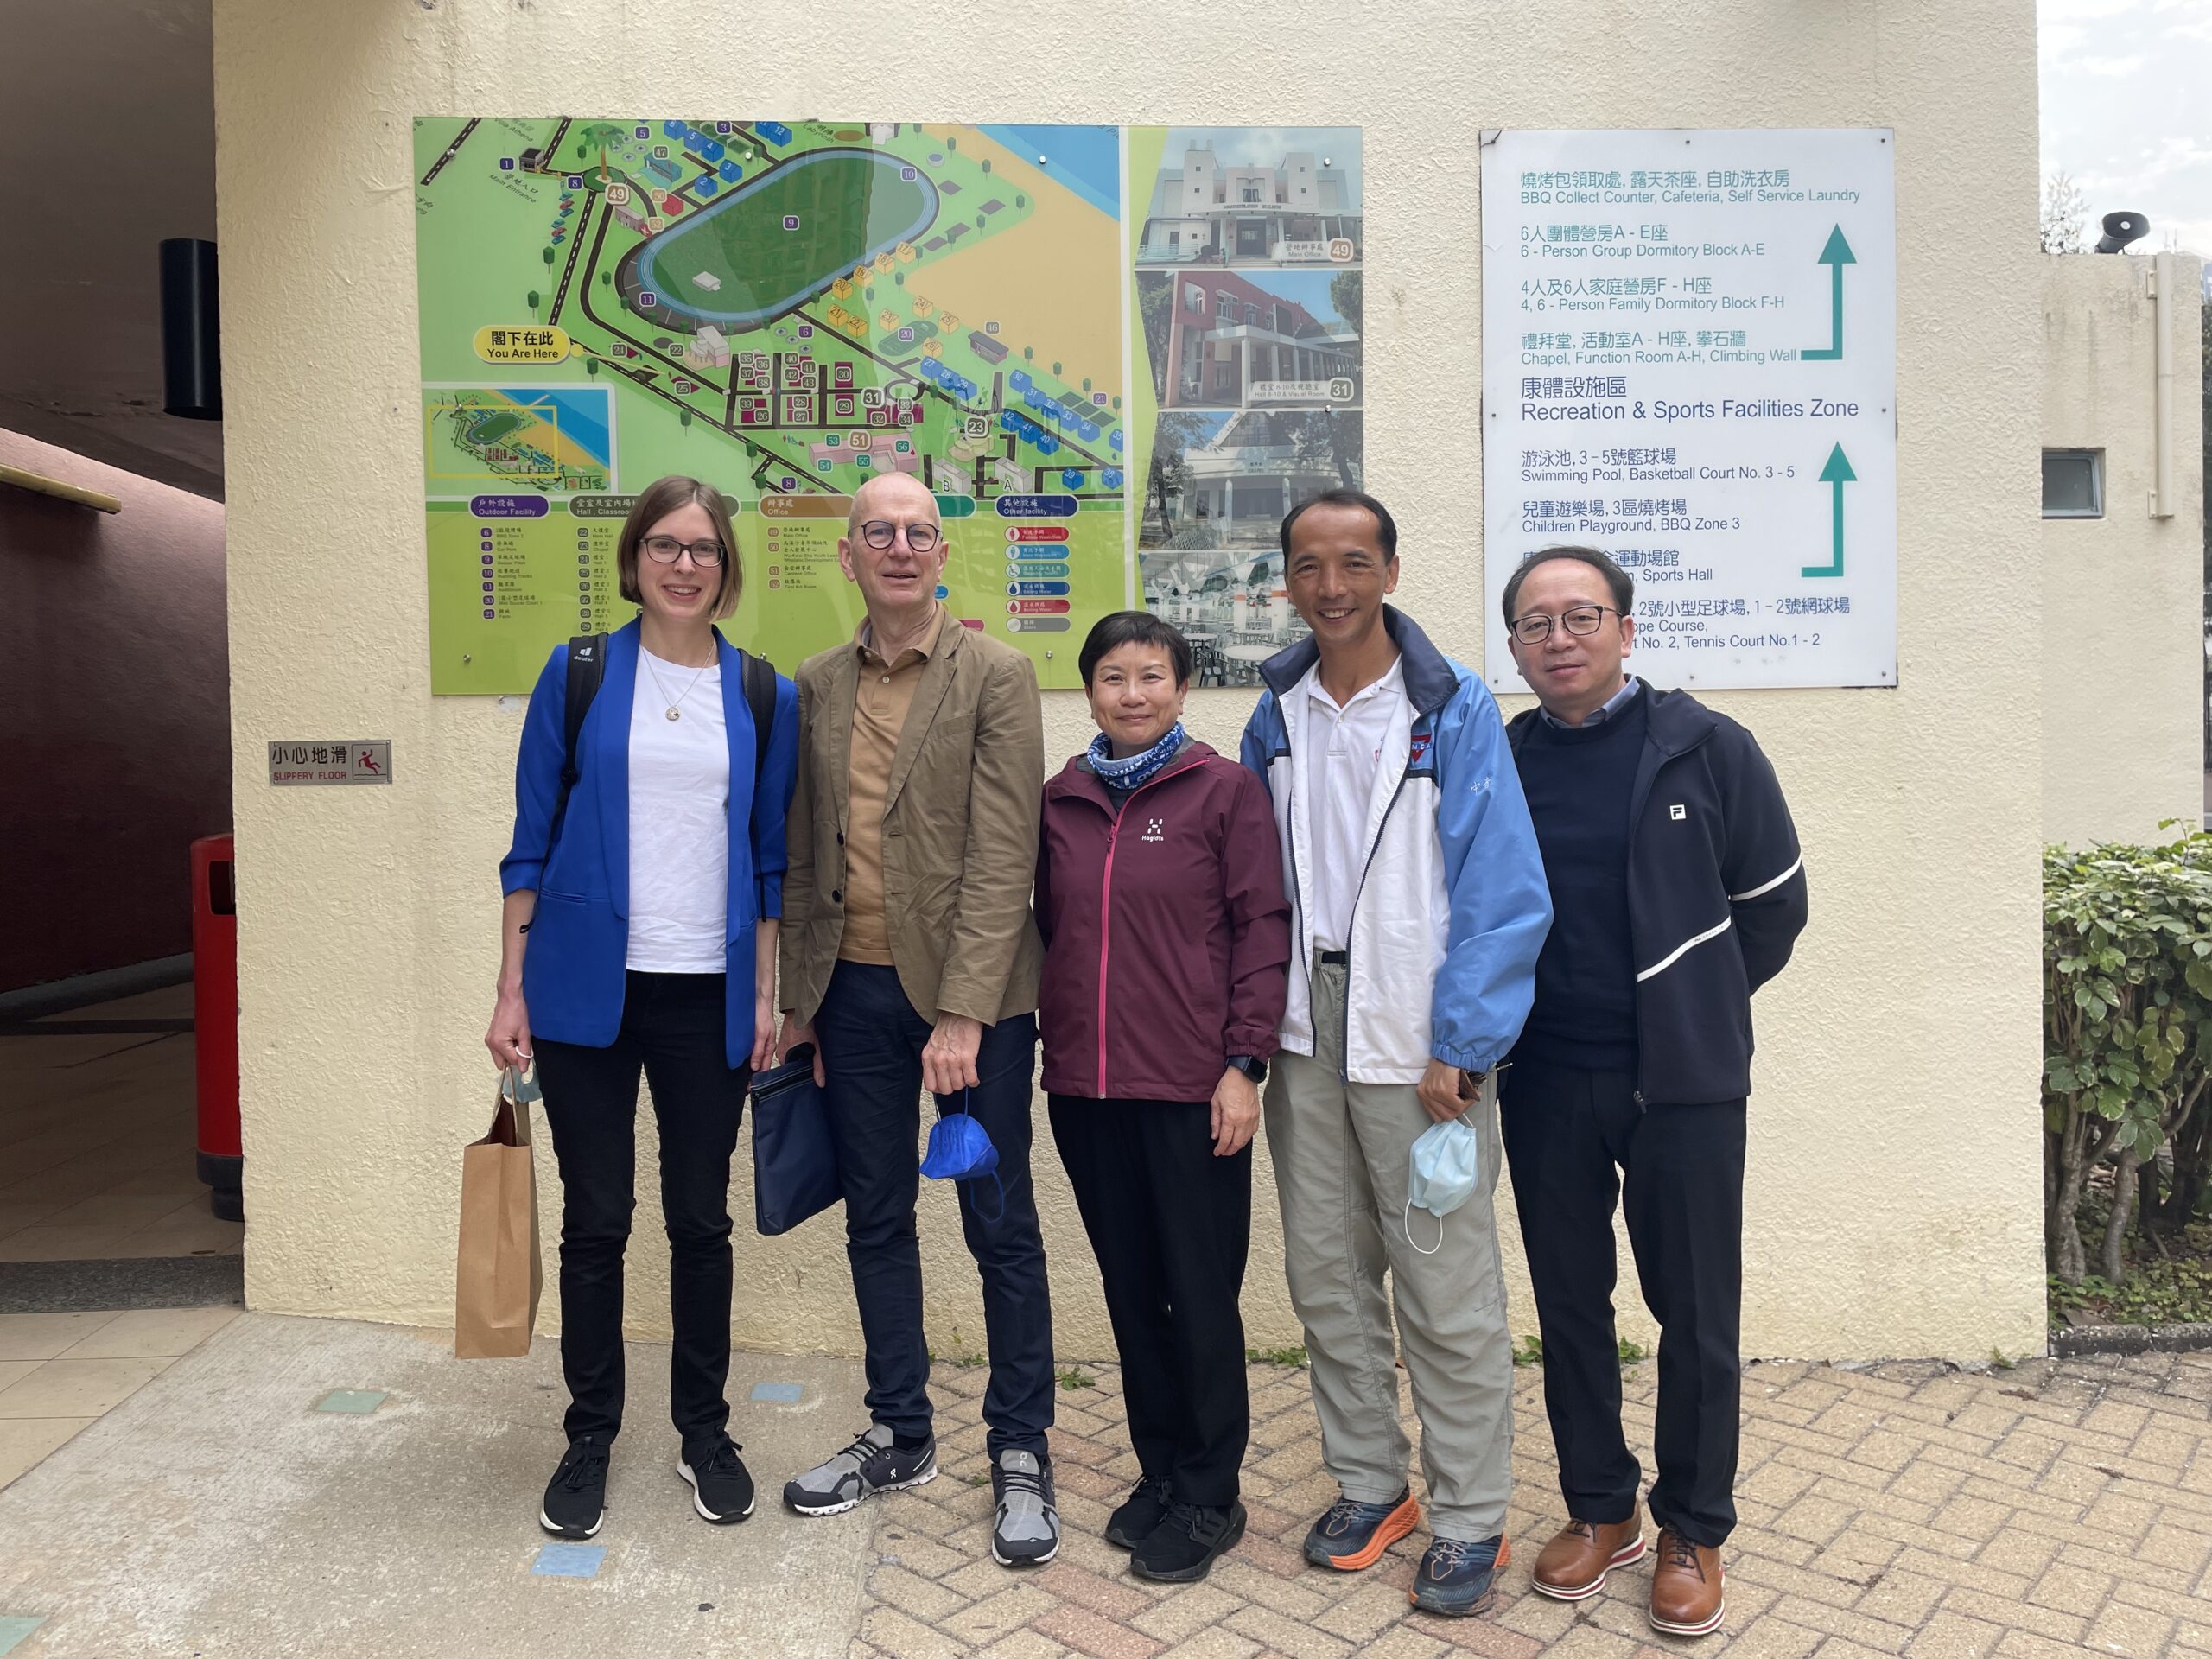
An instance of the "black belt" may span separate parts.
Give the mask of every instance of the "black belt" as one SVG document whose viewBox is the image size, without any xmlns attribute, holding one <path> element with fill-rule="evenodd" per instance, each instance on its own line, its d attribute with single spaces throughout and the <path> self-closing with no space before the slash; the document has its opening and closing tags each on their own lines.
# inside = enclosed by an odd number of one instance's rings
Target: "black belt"
<svg viewBox="0 0 2212 1659">
<path fill-rule="evenodd" d="M 1349 951 L 1324 950 L 1318 952 L 1318 960 L 1321 965 L 1332 966 L 1349 966 Z"/>
</svg>

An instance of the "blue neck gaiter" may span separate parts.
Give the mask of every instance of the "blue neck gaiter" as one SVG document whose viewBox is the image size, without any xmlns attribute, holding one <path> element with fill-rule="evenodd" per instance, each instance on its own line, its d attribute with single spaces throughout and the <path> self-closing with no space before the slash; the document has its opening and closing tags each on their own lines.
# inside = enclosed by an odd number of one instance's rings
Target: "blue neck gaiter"
<svg viewBox="0 0 2212 1659">
<path fill-rule="evenodd" d="M 1092 741 L 1087 756 L 1091 770 L 1106 784 L 1119 790 L 1133 790 L 1151 780 L 1181 748 L 1185 740 L 1185 729 L 1179 719 L 1156 743 L 1139 753 L 1122 760 L 1110 759 L 1110 743 L 1103 731 Z"/>
</svg>

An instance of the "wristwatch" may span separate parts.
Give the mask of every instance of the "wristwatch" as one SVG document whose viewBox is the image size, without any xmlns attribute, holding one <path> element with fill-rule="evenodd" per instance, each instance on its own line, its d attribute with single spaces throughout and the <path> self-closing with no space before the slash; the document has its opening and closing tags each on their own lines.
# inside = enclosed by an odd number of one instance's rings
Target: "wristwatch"
<svg viewBox="0 0 2212 1659">
<path fill-rule="evenodd" d="M 1227 1058 L 1226 1065 L 1243 1072 L 1255 1084 L 1263 1083 L 1267 1075 L 1268 1068 L 1266 1061 L 1249 1055 L 1231 1055 Z"/>
</svg>

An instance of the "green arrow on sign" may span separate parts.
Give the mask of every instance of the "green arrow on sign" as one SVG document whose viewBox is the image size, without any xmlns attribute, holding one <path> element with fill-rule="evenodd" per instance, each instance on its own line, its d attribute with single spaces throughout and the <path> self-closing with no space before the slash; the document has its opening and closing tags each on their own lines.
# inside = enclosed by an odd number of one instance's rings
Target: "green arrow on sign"
<svg viewBox="0 0 2212 1659">
<path fill-rule="evenodd" d="M 1802 361 L 1826 361 L 1840 359 L 1843 354 L 1843 267 L 1857 261 L 1839 225 L 1834 228 L 1817 262 L 1829 265 L 1832 274 L 1832 346 L 1825 349 L 1807 349 L 1801 353 Z"/>
<path fill-rule="evenodd" d="M 1801 575 L 1807 577 L 1839 578 L 1844 574 L 1844 551 L 1845 548 L 1843 485 L 1857 480 L 1840 442 L 1836 443 L 1818 479 L 1832 486 L 1832 563 L 1827 567 L 1802 567 Z"/>
</svg>

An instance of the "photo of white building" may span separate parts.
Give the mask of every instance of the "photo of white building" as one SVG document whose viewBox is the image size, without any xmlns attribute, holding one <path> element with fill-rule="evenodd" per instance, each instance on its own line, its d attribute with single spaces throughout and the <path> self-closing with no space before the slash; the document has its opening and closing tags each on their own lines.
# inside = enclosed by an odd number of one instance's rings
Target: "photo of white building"
<svg viewBox="0 0 2212 1659">
<path fill-rule="evenodd" d="M 1363 251 L 1358 128 L 1191 129 L 1171 129 L 1148 204 L 1136 262 L 1139 265 L 1313 266 L 1357 264 Z"/>
</svg>

